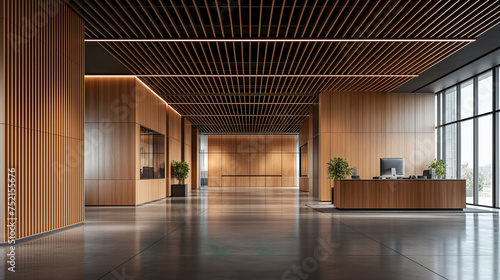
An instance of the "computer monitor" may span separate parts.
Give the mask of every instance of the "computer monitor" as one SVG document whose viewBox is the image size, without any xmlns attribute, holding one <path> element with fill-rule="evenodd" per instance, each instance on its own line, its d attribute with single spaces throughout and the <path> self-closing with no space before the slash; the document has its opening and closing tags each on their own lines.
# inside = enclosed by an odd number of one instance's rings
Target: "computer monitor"
<svg viewBox="0 0 500 280">
<path fill-rule="evenodd" d="M 395 178 L 398 177 L 402 177 L 406 174 L 404 172 L 405 168 L 404 163 L 404 158 L 380 158 L 380 176 L 387 177 Z"/>
</svg>

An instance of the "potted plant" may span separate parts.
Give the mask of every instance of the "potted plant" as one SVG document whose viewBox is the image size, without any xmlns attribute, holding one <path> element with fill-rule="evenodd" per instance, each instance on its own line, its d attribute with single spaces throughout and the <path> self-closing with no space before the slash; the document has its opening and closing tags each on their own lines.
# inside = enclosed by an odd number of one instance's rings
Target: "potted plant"
<svg viewBox="0 0 500 280">
<path fill-rule="evenodd" d="M 332 179 L 345 179 L 346 177 L 347 176 L 352 174 L 352 168 L 349 168 L 349 164 L 345 158 L 335 157 L 328 162 L 328 168 L 329 178 Z"/>
<path fill-rule="evenodd" d="M 329 161 L 328 166 L 328 170 L 329 178 L 334 180 L 337 179 L 345 179 L 346 177 L 347 176 L 352 174 L 353 170 L 352 168 L 349 168 L 349 164 L 345 158 L 335 157 Z M 332 195 L 331 193 L 332 200 L 332 204 L 334 204 L 334 188 L 332 188 Z"/>
<path fill-rule="evenodd" d="M 435 173 L 436 177 L 441 178 L 445 178 L 446 172 L 446 168 L 447 164 L 445 164 L 443 160 L 435 158 L 431 164 L 425 166 L 428 168 L 431 168 L 435 170 Z"/>
<path fill-rule="evenodd" d="M 182 182 L 188 177 L 189 171 L 189 164 L 184 161 L 182 161 L 178 162 L 174 160 L 173 163 L 173 175 L 179 182 L 179 184 L 172 184 L 172 196 L 175 197 L 183 197 L 187 196 L 187 185 Z"/>
</svg>

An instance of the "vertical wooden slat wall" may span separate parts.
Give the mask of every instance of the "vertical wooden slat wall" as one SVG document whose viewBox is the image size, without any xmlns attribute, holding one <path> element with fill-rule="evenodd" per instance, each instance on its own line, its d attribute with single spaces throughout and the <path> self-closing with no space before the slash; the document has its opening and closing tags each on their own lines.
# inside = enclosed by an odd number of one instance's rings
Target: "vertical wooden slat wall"
<svg viewBox="0 0 500 280">
<path fill-rule="evenodd" d="M 6 241 L 7 237 L 5 204 L 6 200 L 6 168 L 16 168 L 17 182 L 17 198 L 16 202 L 17 224 L 17 238 L 22 238 L 83 222 L 84 218 L 84 75 L 84 21 L 65 5 L 63 1 L 53 0 L 40 1 L 30 0 L 5 0 L 0 2 L 2 7 L 0 18 L 1 26 L 0 95 L 2 107 L 0 122 L 0 146 L 2 158 L 1 206 L 2 210 L 2 240 Z"/>
<path fill-rule="evenodd" d="M 426 165 L 433 161 L 435 144 L 434 135 L 434 93 L 392 93 L 360 92 L 322 92 L 319 98 L 319 159 L 317 164 L 319 172 L 319 193 L 313 195 L 323 201 L 331 201 L 331 191 L 332 183 L 327 174 L 327 162 L 334 157 L 346 158 L 351 167 L 357 167 L 358 175 L 363 179 L 369 179 L 379 175 L 379 158 L 384 157 L 400 157 L 405 158 L 405 176 L 414 175 L 421 175 Z"/>
</svg>

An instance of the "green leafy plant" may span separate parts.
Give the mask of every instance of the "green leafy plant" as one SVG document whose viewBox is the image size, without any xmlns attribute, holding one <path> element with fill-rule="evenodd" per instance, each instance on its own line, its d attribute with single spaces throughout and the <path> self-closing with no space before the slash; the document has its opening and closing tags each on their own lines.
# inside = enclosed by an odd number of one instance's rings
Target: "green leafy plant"
<svg viewBox="0 0 500 280">
<path fill-rule="evenodd" d="M 175 178 L 179 181 L 179 184 L 188 177 L 188 174 L 190 169 L 188 163 L 187 163 L 184 161 L 182 161 L 178 162 L 174 160 L 173 163 L 173 174 Z"/>
<path fill-rule="evenodd" d="M 333 157 L 328 164 L 328 172 L 330 176 L 328 177 L 331 179 L 345 179 L 345 177 L 352 174 L 352 168 L 349 168 L 349 165 L 346 159 L 338 157 Z"/>
<path fill-rule="evenodd" d="M 448 166 L 449 165 L 445 164 L 443 160 L 435 158 L 431 164 L 425 166 L 428 168 L 434 168 L 436 176 L 441 177 L 439 178 L 444 178 L 444 177 L 446 174 L 446 166 Z"/>
</svg>

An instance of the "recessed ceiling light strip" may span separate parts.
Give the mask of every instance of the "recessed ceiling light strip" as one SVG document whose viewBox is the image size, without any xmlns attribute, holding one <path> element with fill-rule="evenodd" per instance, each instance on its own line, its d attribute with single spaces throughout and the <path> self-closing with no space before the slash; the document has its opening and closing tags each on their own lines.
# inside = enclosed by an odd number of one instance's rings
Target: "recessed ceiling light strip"
<svg viewBox="0 0 500 280">
<path fill-rule="evenodd" d="M 268 78 L 272 77 L 283 78 L 289 77 L 290 78 L 306 78 L 319 77 L 330 78 L 371 77 L 379 78 L 382 77 L 418 77 L 418 75 L 396 74 L 379 74 L 381 75 L 373 74 L 323 74 L 298 74 L 294 75 L 270 74 L 218 74 L 211 75 L 197 74 L 152 74 L 150 75 L 146 74 L 142 75 L 143 74 L 134 76 L 126 75 L 121 76 L 119 75 L 112 75 L 108 76 L 102 75 L 86 75 L 86 77 L 157 77 L 186 78 L 215 78 L 219 77 L 236 78 Z"/>
<path fill-rule="evenodd" d="M 132 39 L 120 38 L 114 39 L 104 38 L 102 39 L 85 39 L 86 42 L 165 42 L 169 43 L 184 42 L 265 42 L 323 42 L 327 43 L 329 42 L 333 43 L 338 42 L 360 42 L 364 43 L 369 42 L 473 42 L 477 40 L 475 39 L 447 38 L 417 39 L 419 38 L 394 38 L 368 39 L 367 38 L 353 39 L 311 38 L 298 38 L 294 39 L 288 38 L 246 38 L 228 38 L 224 39 L 214 38 L 209 39 L 197 38 L 187 38 L 175 39 L 171 38 L 155 39 L 156 38 Z"/>
<path fill-rule="evenodd" d="M 189 117 L 306 117 L 309 115 L 184 115 L 182 116 Z"/>
</svg>

